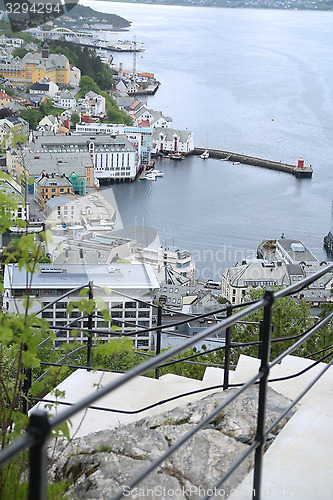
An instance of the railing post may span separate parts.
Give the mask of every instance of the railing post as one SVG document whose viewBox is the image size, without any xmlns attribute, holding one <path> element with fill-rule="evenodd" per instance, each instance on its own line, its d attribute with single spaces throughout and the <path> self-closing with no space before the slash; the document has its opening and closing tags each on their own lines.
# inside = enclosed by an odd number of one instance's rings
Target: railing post
<svg viewBox="0 0 333 500">
<path fill-rule="evenodd" d="M 223 390 L 227 390 L 229 387 L 229 381 L 230 359 L 230 350 L 231 340 L 232 328 L 231 326 L 226 329 L 225 340 L 225 352 L 224 369 L 224 373 Z M 232 309 L 231 305 L 227 305 L 227 317 L 230 317 L 232 314 Z"/>
<path fill-rule="evenodd" d="M 161 348 L 161 329 L 157 328 L 156 333 L 156 356 L 160 354 Z M 162 307 L 160 304 L 157 309 L 157 327 L 159 327 L 161 327 L 162 323 Z M 155 378 L 159 380 L 159 369 L 158 366 L 155 370 Z"/>
<path fill-rule="evenodd" d="M 32 372 L 31 368 L 27 368 L 26 370 L 25 368 L 25 379 L 24 377 L 22 392 L 23 392 L 22 397 L 22 412 L 26 415 L 28 415 L 29 407 L 29 393 L 31 389 L 32 381 Z"/>
<path fill-rule="evenodd" d="M 259 337 L 258 354 L 258 359 L 261 359 L 262 357 L 262 350 L 263 332 L 263 321 L 260 321 L 259 328 Z"/>
<path fill-rule="evenodd" d="M 88 315 L 88 325 L 87 346 L 87 370 L 89 371 L 91 370 L 92 362 L 92 331 L 91 333 L 92 327 L 93 315 L 94 311 L 91 311 Z M 89 292 L 88 296 L 89 298 L 89 302 L 92 301 L 93 297 L 93 282 L 89 280 Z"/>
<path fill-rule="evenodd" d="M 265 442 L 265 428 L 266 406 L 266 400 L 268 383 L 269 369 L 269 363 L 271 344 L 272 318 L 272 307 L 275 299 L 273 291 L 267 289 L 264 296 L 268 304 L 264 308 L 264 316 L 261 330 L 262 332 L 262 339 L 260 352 L 261 354 L 261 362 L 260 371 L 264 374 L 260 380 L 259 385 L 258 411 L 256 440 L 260 442 L 260 443 L 255 452 L 255 459 L 253 485 L 253 500 L 260 500 L 261 494 L 261 489 L 262 467 Z"/>
<path fill-rule="evenodd" d="M 49 436 L 51 428 L 49 422 L 47 412 L 41 410 L 37 410 L 31 414 L 29 425 L 27 431 L 35 436 L 36 440 L 34 445 L 30 448 L 29 459 L 29 500 L 47 500 L 47 440 Z"/>
</svg>

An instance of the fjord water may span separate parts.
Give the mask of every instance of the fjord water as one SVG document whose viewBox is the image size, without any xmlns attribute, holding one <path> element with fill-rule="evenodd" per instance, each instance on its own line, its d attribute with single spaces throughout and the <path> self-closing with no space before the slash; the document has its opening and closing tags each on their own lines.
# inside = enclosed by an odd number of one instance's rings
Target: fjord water
<svg viewBox="0 0 333 500">
<path fill-rule="evenodd" d="M 133 22 L 129 32 L 110 35 L 111 39 L 132 39 L 135 34 L 138 43 L 144 42 L 145 52 L 137 56 L 137 69 L 154 72 L 162 84 L 155 96 L 148 98 L 148 105 L 172 117 L 174 128 L 187 128 L 194 131 L 195 145 L 222 149 L 294 164 L 303 155 L 306 165 L 311 164 L 314 170 L 313 179 L 297 179 L 290 175 L 258 168 L 210 159 L 205 161 L 193 157 L 181 162 L 164 160 L 156 165 L 164 172 L 164 177 L 155 182 L 143 181 L 102 188 L 103 195 L 108 199 L 108 192 L 113 189 L 124 226 L 145 224 L 157 229 L 161 242 L 189 248 L 197 262 L 201 277 L 219 279 L 222 271 L 246 255 L 254 255 L 257 246 L 263 239 L 280 237 L 283 232 L 288 237 L 301 239 L 320 260 L 328 259 L 322 245 L 324 235 L 332 228 L 333 44 L 333 12 L 206 8 L 117 3 L 96 1 L 88 3 L 97 10 L 120 15 Z M 123 62 L 125 67 L 133 68 L 132 54 L 114 54 L 114 63 Z"/>
</svg>

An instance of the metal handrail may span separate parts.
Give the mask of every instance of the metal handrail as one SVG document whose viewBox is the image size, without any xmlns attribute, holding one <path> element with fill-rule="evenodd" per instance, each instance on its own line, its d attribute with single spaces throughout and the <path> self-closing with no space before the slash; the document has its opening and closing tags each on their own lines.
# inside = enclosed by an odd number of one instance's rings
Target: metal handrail
<svg viewBox="0 0 333 500">
<path fill-rule="evenodd" d="M 42 500 L 46 498 L 46 482 L 47 478 L 46 463 L 46 443 L 52 429 L 57 427 L 66 420 L 116 389 L 121 387 L 134 378 L 158 367 L 165 361 L 194 345 L 199 341 L 225 330 L 229 329 L 242 318 L 263 308 L 264 316 L 261 332 L 261 347 L 260 351 L 261 365 L 259 372 L 234 392 L 223 402 L 178 441 L 171 446 L 162 456 L 155 460 L 127 485 L 130 489 L 135 486 L 199 430 L 220 413 L 222 409 L 235 399 L 250 386 L 259 381 L 259 397 L 256 438 L 250 448 L 229 470 L 218 482 L 216 486 L 220 486 L 235 469 L 251 452 L 255 450 L 255 460 L 253 490 L 253 500 L 260 500 L 263 451 L 267 434 L 274 427 L 265 430 L 266 400 L 270 369 L 305 342 L 322 327 L 333 319 L 333 311 L 311 328 L 300 338 L 273 361 L 269 362 L 271 342 L 272 309 L 275 300 L 298 292 L 325 274 L 333 269 L 333 264 L 297 283 L 277 292 L 266 290 L 264 297 L 248 306 L 243 304 L 244 308 L 215 325 L 213 325 L 191 337 L 182 344 L 160 354 L 133 368 L 112 382 L 94 392 L 55 416 L 49 419 L 46 412 L 38 410 L 31 415 L 29 427 L 23 436 L 0 452 L 0 468 L 22 450 L 30 448 L 30 467 L 29 500 Z M 333 359 L 310 383 L 285 411 L 283 416 L 287 415 L 296 404 L 333 364 Z M 112 500 L 118 500 L 123 497 L 124 490 L 113 496 Z M 280 416 L 278 421 L 284 418 Z M 155 330 L 160 328 L 159 324 Z"/>
</svg>

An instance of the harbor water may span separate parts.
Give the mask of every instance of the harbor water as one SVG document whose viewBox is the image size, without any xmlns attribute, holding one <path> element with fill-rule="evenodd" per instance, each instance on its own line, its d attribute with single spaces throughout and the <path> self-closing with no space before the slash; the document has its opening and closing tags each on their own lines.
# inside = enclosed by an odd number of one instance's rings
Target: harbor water
<svg viewBox="0 0 333 500">
<path fill-rule="evenodd" d="M 322 246 L 323 238 L 332 227 L 332 195 L 333 67 L 331 63 L 333 50 L 333 13 L 329 12 L 163 6 L 96 1 L 88 4 L 97 10 L 120 15 L 133 22 L 129 32 L 109 35 L 110 39 L 136 39 L 146 50 L 136 56 L 137 69 L 152 72 L 162 84 L 156 94 L 148 98 L 148 106 L 172 117 L 174 128 L 193 130 L 195 146 L 220 149 L 295 164 L 300 156 L 313 168 L 313 179 L 296 179 L 293 175 L 217 160 L 191 157 L 181 162 L 163 159 L 156 167 L 164 172 L 164 177 L 155 181 L 146 181 L 102 187 L 102 194 L 108 199 L 113 190 L 124 226 L 142 225 L 151 226 L 157 230 L 162 244 L 175 245 L 191 250 L 202 278 L 220 279 L 221 272 L 246 256 L 253 256 L 262 239 L 284 236 L 302 240 L 320 260 L 328 259 Z M 114 63 L 124 62 L 124 67 L 133 68 L 133 55 L 115 53 Z"/>
</svg>

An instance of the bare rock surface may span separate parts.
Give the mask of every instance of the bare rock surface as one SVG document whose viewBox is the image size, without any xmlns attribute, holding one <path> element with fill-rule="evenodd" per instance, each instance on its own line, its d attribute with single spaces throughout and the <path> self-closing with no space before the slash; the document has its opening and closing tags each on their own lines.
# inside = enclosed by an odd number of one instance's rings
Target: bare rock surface
<svg viewBox="0 0 333 500">
<path fill-rule="evenodd" d="M 177 498 L 187 500 L 203 499 L 215 486 L 220 479 L 234 462 L 247 451 L 249 445 L 253 442 L 256 431 L 258 388 L 250 388 L 204 425 L 201 429 L 142 481 L 130 492 L 127 487 L 128 483 L 150 465 L 150 463 L 166 451 L 179 439 L 188 433 L 233 393 L 233 389 L 212 394 L 200 400 L 153 417 L 148 417 L 136 422 L 108 431 L 101 431 L 73 440 L 64 446 L 51 470 L 53 480 L 69 481 L 67 497 L 73 500 L 80 499 L 111 499 L 116 492 L 123 489 L 124 497 L 146 500 Z M 215 490 L 212 498 L 226 498 L 240 483 L 253 466 L 253 452 L 226 481 L 223 485 Z M 289 400 L 269 389 L 267 405 L 266 428 L 275 421 L 289 405 Z M 287 421 L 286 416 L 271 433 L 268 441 L 269 445 L 274 441 L 274 437 Z"/>
</svg>

